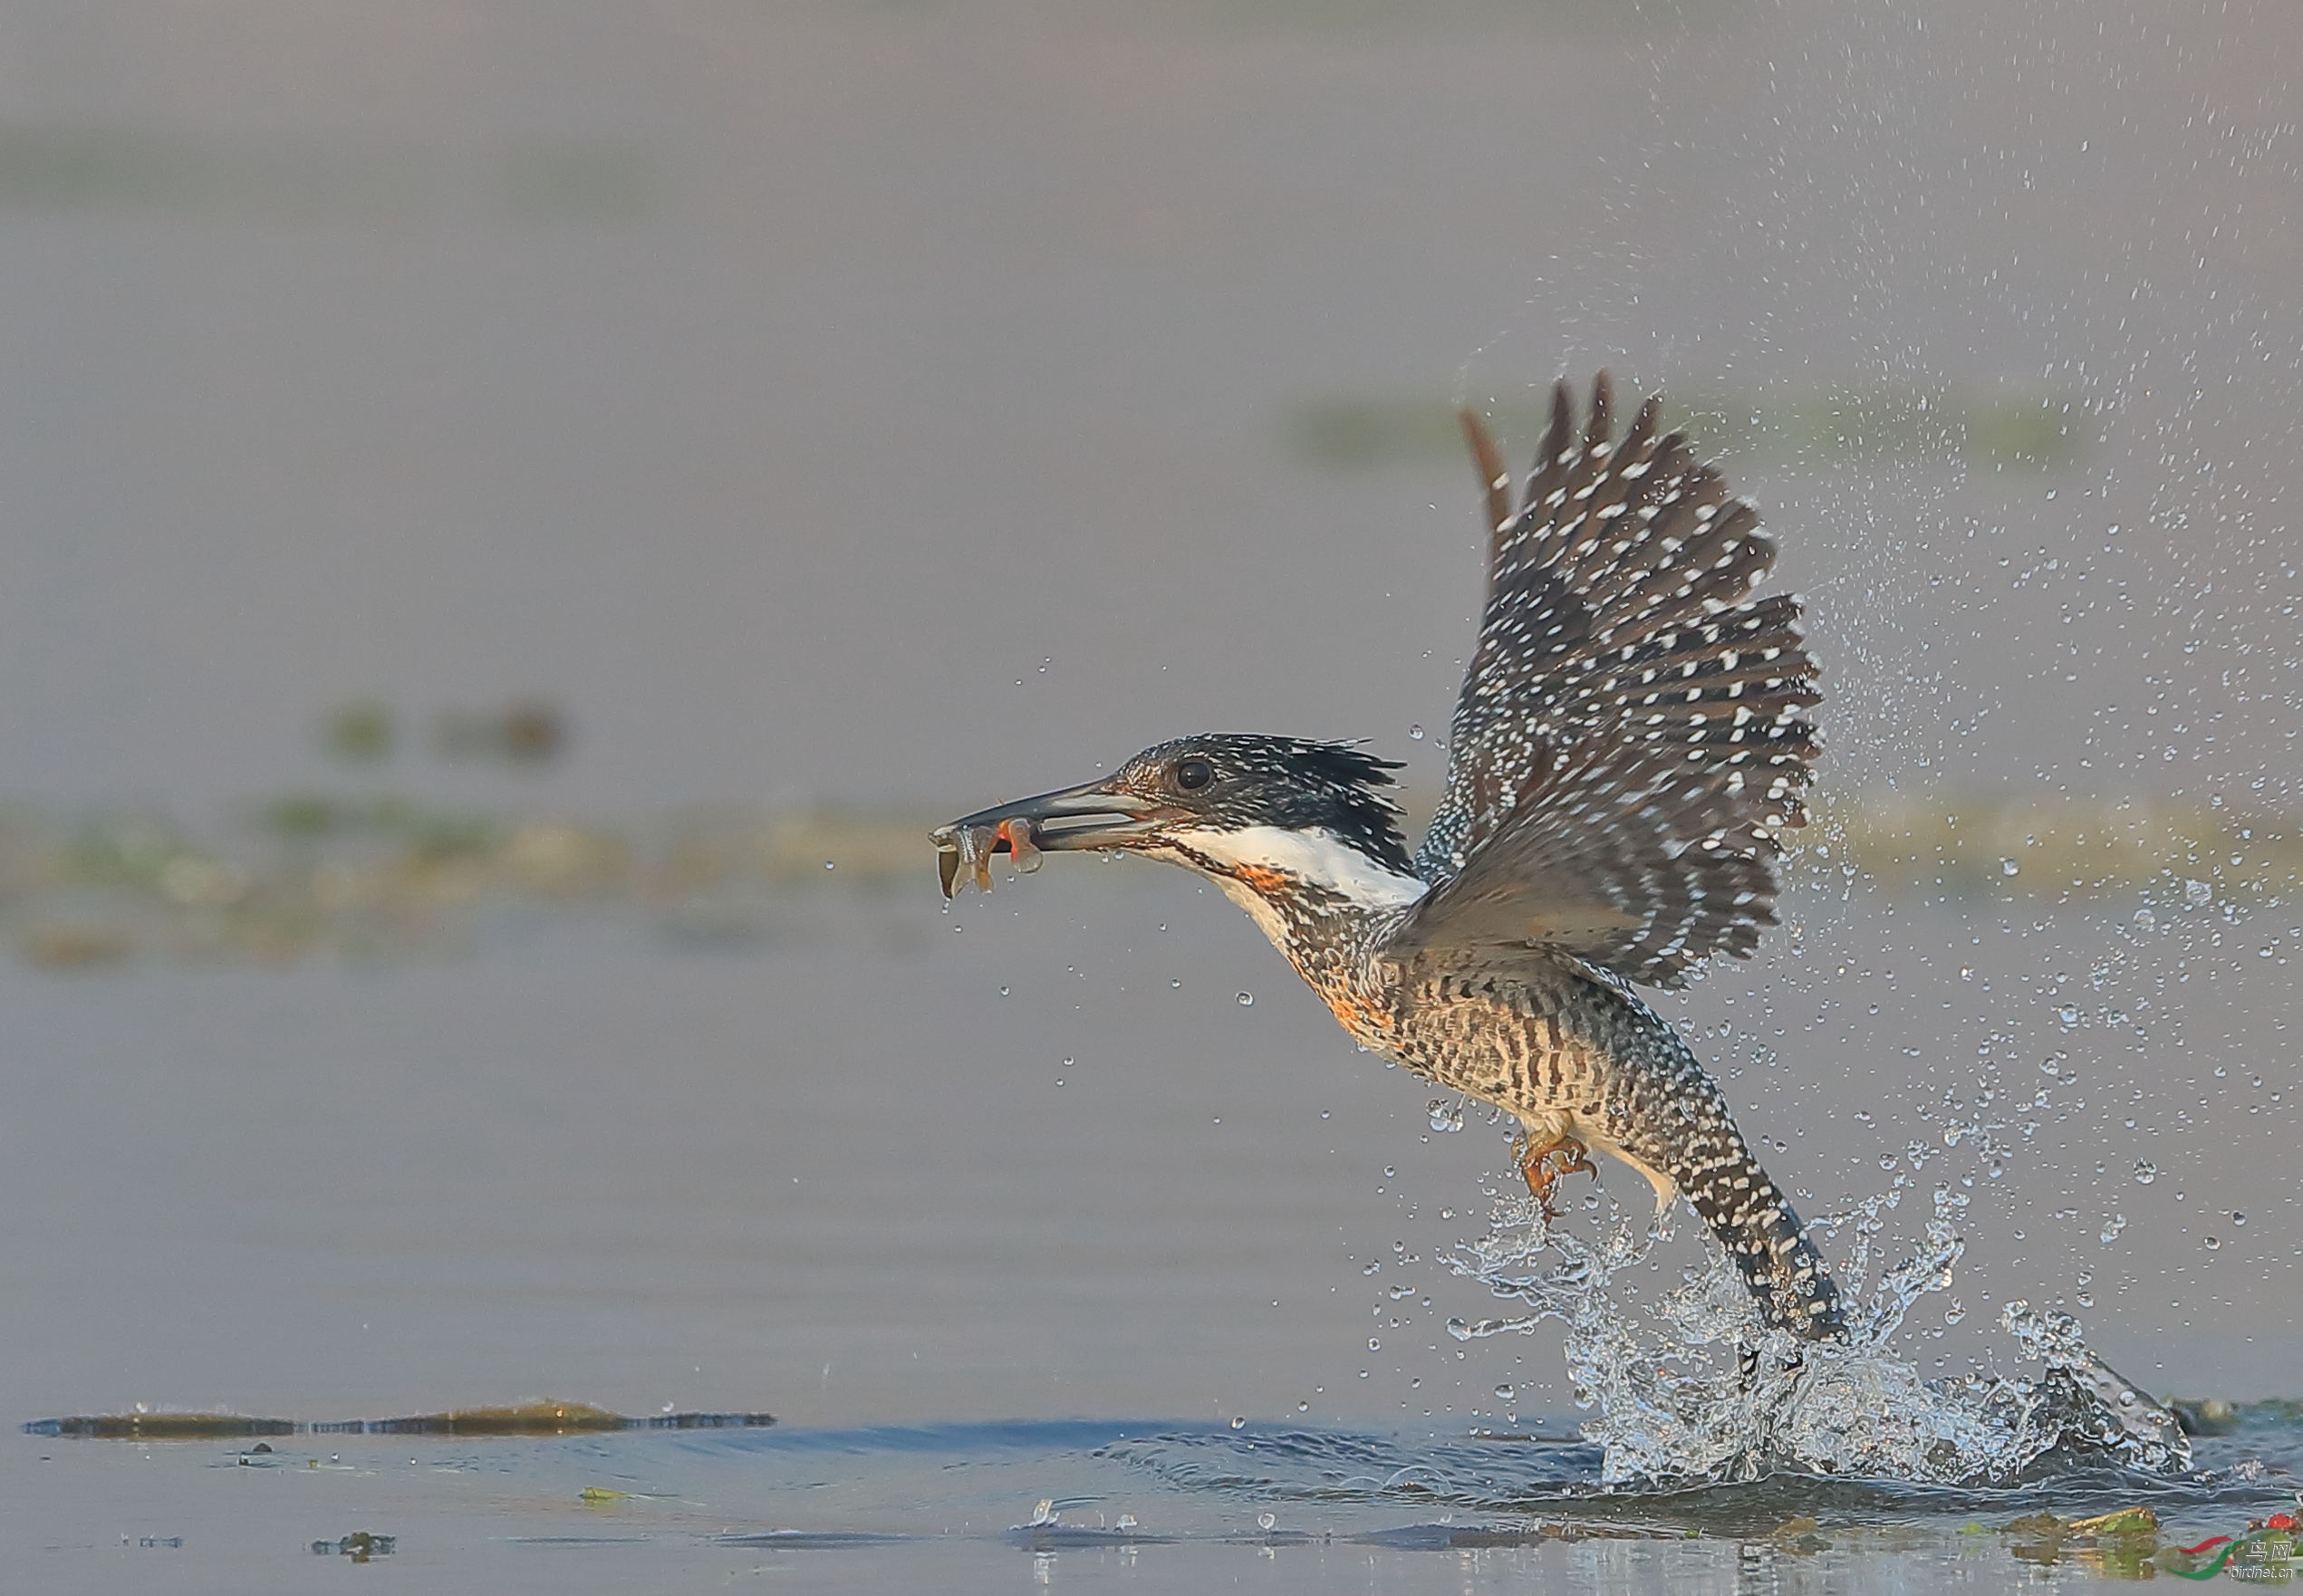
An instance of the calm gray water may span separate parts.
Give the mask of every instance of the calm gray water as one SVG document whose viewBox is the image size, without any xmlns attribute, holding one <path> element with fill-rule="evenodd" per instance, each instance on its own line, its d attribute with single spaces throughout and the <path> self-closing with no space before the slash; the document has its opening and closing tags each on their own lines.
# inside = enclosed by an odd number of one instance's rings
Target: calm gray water
<svg viewBox="0 0 2303 1596">
<path fill-rule="evenodd" d="M 1097 773 L 1144 742 L 1202 726 L 1369 736 L 1431 788 L 1479 577 L 1468 472 L 1425 423 L 1458 396 L 1516 415 L 1532 389 L 1602 363 L 1708 408 L 1732 473 L 1765 506 L 1830 677 L 1828 788 L 1933 803 L 2163 795 L 2269 816 L 2298 810 L 2296 501 L 2303 478 L 2303 177 L 2294 154 L 2303 14 L 2282 5 L 404 5 L 352 12 L 25 1 L 0 24 L 0 796 L 69 809 L 146 804 L 215 827 L 285 790 L 359 788 L 524 812 L 622 815 L 813 798 L 944 813 Z M 762 943 L 699 947 L 644 912 L 496 915 L 458 945 L 396 960 L 0 972 L 0 1409 L 22 1420 L 154 1406 L 345 1419 L 553 1396 L 621 1411 L 771 1409 L 790 1428 L 747 1435 L 314 1450 L 244 1469 L 236 1447 L 0 1437 L 0 1555 L 55 1590 L 303 1588 L 313 1541 L 371 1528 L 429 1588 L 609 1587 L 749 1577 L 991 1586 L 1096 1577 L 1344 1585 L 1919 1589 L 2032 1577 L 1997 1537 L 2017 1501 L 1764 1493 L 1694 1516 L 1635 1502 L 1610 1521 L 1703 1537 L 1420 1551 L 1392 1543 L 1237 1544 L 1264 1533 L 1382 1535 L 1438 1520 L 1389 1485 L 1315 1500 L 1322 1475 L 1474 1477 L 1470 1429 L 1573 1423 L 1556 1333 L 1458 1343 L 1443 1324 L 1493 1307 L 1443 1260 L 1486 1225 L 1501 1133 L 1434 1130 L 1426 1087 L 1354 1053 L 1229 904 L 1154 870 L 1074 862 L 942 913 L 924 843 L 914 895 L 796 894 Z M 2066 1308 L 2110 1361 L 2163 1395 L 2298 1395 L 2293 891 L 2235 856 L 2101 899 L 1960 899 L 1845 880 L 1819 834 L 1765 957 L 1671 1002 L 1811 1214 L 1903 1188 L 1889 1237 L 1908 1246 L 1939 1183 L 1963 1198 L 1968 1255 L 1902 1344 L 1927 1372 L 2016 1367 L 1997 1315 L 2010 1297 Z M 311 733 L 332 706 L 373 698 L 413 726 L 535 693 L 568 713 L 568 757 L 516 774 L 404 750 L 367 774 L 327 764 Z M 1447 1498 L 1464 1523 L 1565 1516 L 1591 1458 L 1535 1447 Z M 1074 1494 L 1189 1543 L 1035 1551 L 1006 1531 Z M 2163 1504 L 2202 1534 L 2268 1511 L 2277 1485 L 2220 1474 Z M 774 1530 L 919 1538 L 801 1553 L 713 1539 Z M 2043 1486 L 2067 1514 L 2115 1506 L 2132 1481 Z M 2269 1419 L 2203 1459 L 2294 1458 Z M 1273 1484 L 1229 1450 L 1287 1433 Z M 1199 1472 L 1113 1446 L 1180 1435 Z M 1684 1234 L 1652 1272 L 1659 1293 L 1700 1255 Z M 1810 1512 L 1828 1553 L 1771 1534 Z M 587 1484 L 657 1495 L 586 1510 Z"/>
<path fill-rule="evenodd" d="M 695 952 L 637 918 L 501 925 L 477 956 L 373 967 L 5 975 L 0 1211 L 7 1212 L 5 1403 L 23 1417 L 120 1410 L 133 1401 L 313 1418 L 372 1416 L 554 1396 L 628 1412 L 765 1408 L 795 1422 L 860 1424 L 1044 1416 L 1175 1416 L 1468 1421 L 1509 1378 L 1535 1412 L 1567 1397 L 1552 1345 L 1454 1347 L 1443 1321 L 1481 1315 L 1485 1293 L 1440 1261 L 1487 1222 L 1482 1184 L 1508 1167 L 1501 1129 L 1432 1131 L 1430 1086 L 1356 1051 L 1230 904 L 1157 867 L 1076 860 L 940 914 L 926 846 L 915 899 L 796 898 L 769 947 Z M 1914 912 L 1809 900 L 1777 956 L 1672 1005 L 1730 1081 L 1745 1125 L 1812 1216 L 1911 1180 L 1964 1190 L 1971 1249 L 1955 1294 L 1974 1312 L 1938 1350 L 1951 1370 L 2006 1343 L 1988 1324 L 2010 1295 L 2071 1308 L 2107 1359 L 2154 1389 L 2229 1396 L 2287 1395 L 2298 1293 L 2289 1117 L 2274 1102 L 2289 976 L 2248 947 L 2218 969 L 2164 930 L 2136 950 L 2077 914 Z M 2055 978 L 2125 950 L 2131 961 L 2067 1031 Z M 1943 1147 L 1945 1127 L 2005 1114 L 2009 1157 Z M 2097 1009 L 2134 1007 L 2142 1023 L 2114 1030 Z M 1988 1081 L 1999 1101 L 1949 1113 Z M 2129 1116 L 2163 1127 L 2121 1146 Z M 1923 1202 L 1893 1221 L 1915 1239 Z M 2068 1087 L 2038 1067 L 2059 1052 Z"/>
<path fill-rule="evenodd" d="M 1045 1498 L 1082 1500 L 1065 1524 L 1111 1528 L 1121 1511 L 1181 1546 L 1055 1545 L 1065 1572 L 1303 1584 L 1554 1578 L 1576 1588 L 1648 1581 L 1661 1569 L 1730 1582 L 1786 1519 L 1822 1515 L 1833 1551 L 1784 1559 L 1841 1589 L 1924 1587 L 1952 1563 L 2014 1582 L 2025 1566 L 2004 1541 L 1958 1537 L 2044 1505 L 2072 1517 L 2148 1499 L 2189 1538 L 2233 1530 L 2292 1495 L 2291 1481 L 2219 1472 L 2179 1488 L 2051 1470 L 2028 1492 L 1815 1486 L 1595 1502 L 1596 1449 L 1465 1439 L 1474 1430 L 1574 1434 L 1556 1335 L 1457 1342 L 1442 1322 L 1498 1310 L 1441 1259 L 1483 1228 L 1502 1132 L 1432 1130 L 1425 1085 L 1354 1052 L 1226 902 L 1153 867 L 1076 861 L 940 914 L 924 856 L 916 898 L 797 897 L 768 947 L 699 951 L 637 917 L 499 923 L 472 957 L 367 967 L 5 976 L 8 1084 L 0 1154 L 5 1403 L 24 1419 L 149 1406 L 341 1420 L 554 1397 L 623 1411 L 769 1409 L 790 1426 L 762 1435 L 509 1441 L 296 1437 L 250 1482 L 238 1443 L 5 1438 L 8 1539 L 54 1589 L 219 1589 L 297 1579 L 307 1540 L 392 1533 L 438 1589 L 712 1579 L 776 1568 L 862 1586 L 927 1574 L 993 1589 L 1049 1565 L 1007 1535 Z M 2114 938 L 2089 917 L 1903 911 L 1813 897 L 1796 937 L 1873 973 L 1813 976 L 1792 956 L 1709 982 L 1685 1009 L 1707 1043 L 1810 1212 L 1832 1211 L 1913 1172 L 1967 1190 L 1970 1255 L 1898 1345 L 1922 1370 L 2024 1369 L 1995 1312 L 2012 1294 L 2076 1309 L 2098 1349 L 2154 1391 L 2248 1396 L 2290 1390 L 2296 1255 L 2279 1210 L 2290 1149 L 2250 1087 L 2172 1103 L 2151 1069 L 2212 1024 L 2211 1057 L 2272 1070 L 2285 976 L 2217 971 L 2203 1011 L 2144 949 L 2107 995 L 2159 994 L 2144 1034 L 2061 1021 L 2049 966 Z M 2077 1082 L 2002 1164 L 1943 1142 L 1942 1088 L 1990 1078 L 2027 1100 L 2052 1041 Z M 1571 1519 L 1586 1530 L 1709 1537 L 1690 1550 L 1641 1541 L 1427 1548 L 1441 1524 L 1527 1538 Z M 2191 1116 L 2150 1147 L 2165 1171 L 2147 1187 L 2103 1156 L 2135 1101 Z M 2202 1463 L 2289 1462 L 2294 1437 L 2277 1427 L 2205 1451 Z M 1291 1534 L 1422 1541 L 1250 1546 L 1267 1511 Z M 1698 1256 L 1684 1233 L 1661 1273 L 1613 1288 L 1635 1305 Z M 819 1550 L 720 1541 L 774 1531 L 836 1537 Z M 1882 999 L 1858 1024 L 1826 1007 L 1842 992 Z M 1908 1246 L 1926 1207 L 1915 1200 L 1889 1217 Z M 1155 1457 L 1129 1449 L 1145 1435 L 1187 1437 Z M 585 1487 L 648 1494 L 587 1507 Z M 2009 1057 L 1966 1064 L 1987 1036 Z"/>
</svg>

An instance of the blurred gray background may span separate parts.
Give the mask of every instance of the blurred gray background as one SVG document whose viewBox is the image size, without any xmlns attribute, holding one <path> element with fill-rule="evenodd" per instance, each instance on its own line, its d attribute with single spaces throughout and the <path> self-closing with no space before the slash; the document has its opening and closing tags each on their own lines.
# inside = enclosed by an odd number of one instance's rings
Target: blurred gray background
<svg viewBox="0 0 2303 1596">
<path fill-rule="evenodd" d="M 2171 799 L 2282 821 L 2298 802 L 2296 501 L 2303 418 L 2302 14 L 2289 5 L 1538 1 L 293 5 L 21 0 L 0 25 L 0 794 L 50 817 L 135 806 L 215 827 L 283 793 L 374 785 L 502 813 L 647 818 L 699 805 L 836 805 L 930 818 L 1101 772 L 1146 742 L 1200 728 L 1371 737 L 1428 794 L 1479 595 L 1474 485 L 1445 418 L 1456 399 L 1491 409 L 1518 459 L 1542 390 L 1599 367 L 1672 396 L 1776 531 L 1828 676 L 1826 796 L 1842 807 Z M 1465 1417 L 1508 1375 L 1530 1408 L 1565 1400 L 1546 1342 L 1454 1346 L 1439 1322 L 1488 1306 L 1435 1259 L 1479 1224 L 1499 1139 L 1429 1133 L 1421 1085 L 1355 1054 L 1229 906 L 1178 878 L 1074 862 L 942 917 L 925 843 L 902 892 L 808 898 L 760 938 L 695 947 L 600 923 L 531 925 L 415 961 L 9 968 L 0 1007 L 0 1398 L 15 1418 L 153 1401 L 329 1416 L 532 1397 L 766 1409 L 823 1421 L 1054 1411 Z M 1825 827 L 1794 869 L 1790 935 L 1670 1007 L 1700 1029 L 1783 1178 L 1826 1209 L 1907 1177 L 1976 1180 L 1952 1360 L 2009 1353 L 1990 1324 L 2006 1297 L 2065 1301 L 2146 1385 L 2295 1395 L 2294 894 L 2235 854 L 2084 898 L 2033 880 L 1958 897 L 1843 872 Z M 346 776 L 313 736 L 332 707 L 375 700 L 414 718 L 531 697 L 565 713 L 567 751 L 542 768 L 399 755 L 385 776 Z M 2030 1101 L 2056 1050 L 2069 1080 L 1994 1176 L 1943 1127 Z"/>
</svg>

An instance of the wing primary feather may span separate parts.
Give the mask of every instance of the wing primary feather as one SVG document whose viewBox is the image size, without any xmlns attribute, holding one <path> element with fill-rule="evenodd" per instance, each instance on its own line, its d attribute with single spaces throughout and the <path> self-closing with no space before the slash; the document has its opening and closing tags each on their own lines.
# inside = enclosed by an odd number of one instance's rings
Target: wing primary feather
<svg viewBox="0 0 2303 1596">
<path fill-rule="evenodd" d="M 1574 425 L 1574 398 L 1568 384 L 1564 379 L 1555 383 L 1551 415 L 1547 433 L 1526 486 L 1520 514 L 1525 522 L 1539 505 L 1549 499 L 1564 481 L 1572 455 L 1570 445 Z"/>
<path fill-rule="evenodd" d="M 1616 441 L 1612 383 L 1600 372 L 1581 428 L 1568 384 L 1556 384 L 1548 426 L 1516 513 L 1499 514 L 1501 457 L 1481 420 L 1460 413 L 1491 520 L 1489 589 L 1479 636 L 1454 716 L 1447 789 L 1415 862 L 1433 888 L 1403 926 L 1392 951 L 1407 957 L 1446 947 L 1453 957 L 1508 957 L 1537 945 L 1586 959 L 1630 979 L 1672 984 L 1710 954 L 1748 955 L 1773 911 L 1781 832 L 1804 821 L 1800 797 L 1820 743 L 1804 710 L 1820 698 L 1791 596 L 1748 597 L 1776 554 L 1752 505 L 1731 496 L 1719 471 L 1695 458 L 1681 433 L 1662 431 L 1660 399 L 1647 397 Z"/>
<path fill-rule="evenodd" d="M 1512 514 L 1509 500 L 1509 477 L 1503 456 L 1481 417 L 1468 405 L 1458 408 L 1459 421 L 1481 478 L 1487 515 L 1485 530 L 1490 578 L 1501 555 L 1503 535 Z"/>
</svg>

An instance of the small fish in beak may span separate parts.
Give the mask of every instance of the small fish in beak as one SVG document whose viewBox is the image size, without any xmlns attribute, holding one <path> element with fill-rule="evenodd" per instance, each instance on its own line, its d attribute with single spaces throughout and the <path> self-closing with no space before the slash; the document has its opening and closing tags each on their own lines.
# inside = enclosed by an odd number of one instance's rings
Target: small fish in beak
<svg viewBox="0 0 2303 1596">
<path fill-rule="evenodd" d="M 1018 815 L 988 824 L 956 822 L 930 833 L 939 849 L 939 869 L 943 895 L 951 899 L 961 887 L 971 884 L 988 893 L 993 888 L 989 861 L 996 853 L 1008 853 L 1017 874 L 1036 872 L 1043 861 L 1043 852 L 1034 841 L 1035 822 Z"/>
<path fill-rule="evenodd" d="M 1043 852 L 1034 841 L 1035 822 L 1028 819 L 1020 817 L 1004 822 L 998 829 L 1000 837 L 1007 841 L 1015 870 L 1019 874 L 1036 872 L 1043 861 Z"/>
<path fill-rule="evenodd" d="M 1143 838 L 1154 826 L 1160 811 L 1157 803 L 1106 781 L 1046 793 L 978 812 L 936 829 L 930 836 L 939 851 L 939 870 L 944 895 L 948 899 L 970 882 L 986 892 L 991 889 L 990 860 L 996 853 L 1009 853 L 1017 873 L 1029 873 L 1039 869 L 1044 851 L 1074 851 L 1126 846 Z"/>
</svg>

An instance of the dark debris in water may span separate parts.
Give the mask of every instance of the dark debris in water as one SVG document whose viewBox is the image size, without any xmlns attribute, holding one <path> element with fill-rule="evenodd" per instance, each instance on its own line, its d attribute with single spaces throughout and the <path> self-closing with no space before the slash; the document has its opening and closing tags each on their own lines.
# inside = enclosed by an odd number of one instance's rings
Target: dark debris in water
<svg viewBox="0 0 2303 1596">
<path fill-rule="evenodd" d="M 695 1412 L 631 1418 L 584 1404 L 546 1402 L 470 1409 L 398 1418 L 312 1422 L 225 1414 L 163 1412 L 86 1416 L 30 1421 L 21 1427 L 25 1434 L 70 1437 L 142 1440 L 194 1440 L 297 1435 L 554 1436 L 644 1430 L 759 1428 L 776 1423 L 772 1414 Z"/>
<path fill-rule="evenodd" d="M 397 1537 L 359 1530 L 332 1541 L 320 1540 L 311 1543 L 311 1553 L 319 1555 L 341 1555 L 350 1557 L 356 1562 L 368 1562 L 375 1557 L 391 1555 L 396 1549 Z"/>
</svg>

